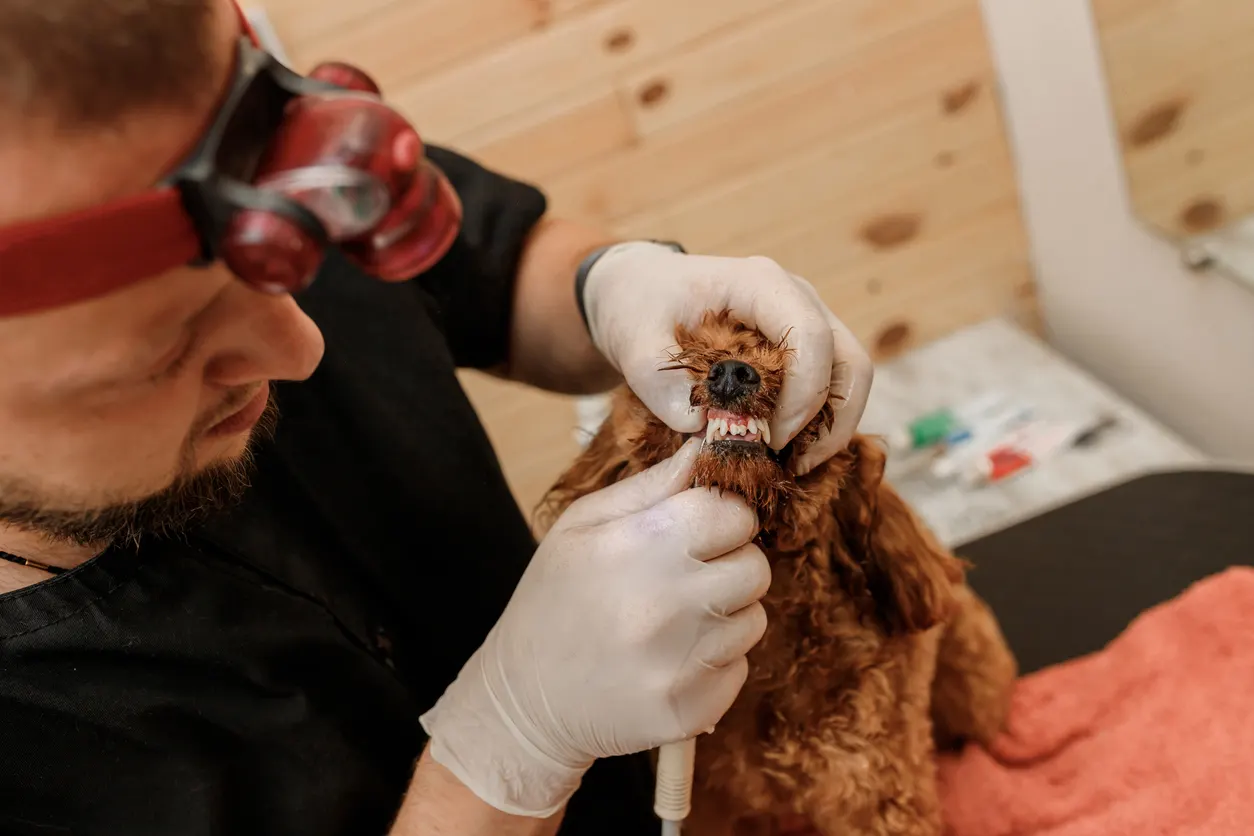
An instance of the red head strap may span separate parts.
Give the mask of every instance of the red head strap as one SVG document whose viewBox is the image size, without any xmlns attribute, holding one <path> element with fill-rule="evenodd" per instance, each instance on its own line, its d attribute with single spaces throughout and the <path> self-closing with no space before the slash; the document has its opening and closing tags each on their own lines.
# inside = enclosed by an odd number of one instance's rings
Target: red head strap
<svg viewBox="0 0 1254 836">
<path fill-rule="evenodd" d="M 257 38 L 241 9 L 241 37 L 235 76 L 221 107 L 194 154 L 158 188 L 97 207 L 0 229 L 0 316 L 27 313 L 90 299 L 180 266 L 203 265 L 221 258 L 243 280 L 266 292 L 296 292 L 311 282 L 328 246 L 338 246 L 368 272 L 387 280 L 407 279 L 430 267 L 450 246 L 460 227 L 461 205 L 447 180 L 425 157 L 421 140 L 406 120 L 379 100 L 377 87 L 363 72 L 342 64 L 324 64 L 303 78 L 256 47 Z"/>
</svg>

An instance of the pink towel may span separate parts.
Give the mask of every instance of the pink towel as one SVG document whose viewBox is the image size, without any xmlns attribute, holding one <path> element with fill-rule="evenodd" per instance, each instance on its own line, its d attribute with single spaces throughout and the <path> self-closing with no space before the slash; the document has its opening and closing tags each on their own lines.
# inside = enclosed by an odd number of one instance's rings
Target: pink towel
<svg viewBox="0 0 1254 836">
<path fill-rule="evenodd" d="M 1115 641 L 1098 653 L 1024 677 L 1017 686 L 1008 729 L 989 751 L 970 746 L 961 754 L 942 758 L 940 777 L 947 822 L 954 836 L 1245 836 L 1254 835 L 1254 569 L 1234 568 L 1199 582 L 1178 597 L 1142 614 Z"/>
</svg>

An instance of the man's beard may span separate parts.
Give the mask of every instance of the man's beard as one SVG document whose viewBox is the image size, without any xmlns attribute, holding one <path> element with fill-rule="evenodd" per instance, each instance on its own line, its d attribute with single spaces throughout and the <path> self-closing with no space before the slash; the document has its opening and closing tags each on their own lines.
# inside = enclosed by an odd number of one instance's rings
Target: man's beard
<svg viewBox="0 0 1254 836">
<path fill-rule="evenodd" d="M 239 502 L 250 484 L 256 445 L 273 437 L 278 418 L 278 411 L 273 394 L 254 428 L 245 452 L 231 461 L 218 463 L 195 473 L 185 471 L 168 487 L 143 499 L 86 510 L 60 510 L 32 502 L 7 502 L 0 496 L 0 522 L 43 535 L 51 540 L 86 546 L 120 542 L 138 543 L 144 534 L 162 536 L 178 533 L 218 511 L 224 510 Z"/>
</svg>

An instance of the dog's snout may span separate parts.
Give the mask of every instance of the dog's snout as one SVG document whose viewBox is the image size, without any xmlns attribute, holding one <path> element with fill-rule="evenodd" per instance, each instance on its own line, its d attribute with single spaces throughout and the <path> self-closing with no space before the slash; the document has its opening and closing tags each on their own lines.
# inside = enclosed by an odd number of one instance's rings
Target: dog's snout
<svg viewBox="0 0 1254 836">
<path fill-rule="evenodd" d="M 707 387 L 711 395 L 727 400 L 731 400 L 753 394 L 758 388 L 761 380 L 757 371 L 749 364 L 739 360 L 729 359 L 714 364 L 709 371 Z"/>
</svg>

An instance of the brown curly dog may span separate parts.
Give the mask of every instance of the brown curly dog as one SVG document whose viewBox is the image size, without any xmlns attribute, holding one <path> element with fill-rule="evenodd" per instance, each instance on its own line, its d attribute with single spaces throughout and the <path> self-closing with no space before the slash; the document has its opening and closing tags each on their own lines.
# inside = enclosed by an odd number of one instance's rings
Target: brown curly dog
<svg viewBox="0 0 1254 836">
<path fill-rule="evenodd" d="M 1017 667 L 992 614 L 964 582 L 966 564 L 943 549 L 882 477 L 886 454 L 872 440 L 858 435 L 845 451 L 797 479 L 789 464 L 834 416 L 828 405 L 788 447 L 775 454 L 761 438 L 780 389 L 789 351 L 722 313 L 709 313 L 697 328 L 678 330 L 674 369 L 686 369 L 693 379 L 692 404 L 707 409 L 707 439 L 695 467 L 694 484 L 736 492 L 758 509 L 762 527 L 759 542 L 773 566 L 773 585 L 763 602 L 769 617 L 768 631 L 749 657 L 751 674 L 737 701 L 712 733 L 698 740 L 693 811 L 684 831 L 692 836 L 782 833 L 799 819 L 825 836 L 940 836 L 943 826 L 935 781 L 935 747 L 989 741 L 1002 728 Z M 591 443 L 540 504 L 537 521 L 543 529 L 571 502 L 671 456 L 686 439 L 655 418 L 625 386 L 615 394 L 611 413 Z"/>
</svg>

